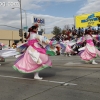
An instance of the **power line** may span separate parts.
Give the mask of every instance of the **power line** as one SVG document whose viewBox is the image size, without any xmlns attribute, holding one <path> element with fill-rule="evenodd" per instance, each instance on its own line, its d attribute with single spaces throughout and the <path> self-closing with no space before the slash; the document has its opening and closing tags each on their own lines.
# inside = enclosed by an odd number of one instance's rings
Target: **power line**
<svg viewBox="0 0 100 100">
<path fill-rule="evenodd" d="M 1 26 L 12 27 L 10 28 L 21 29 L 16 27 L 5 25 L 0 25 Z"/>
</svg>

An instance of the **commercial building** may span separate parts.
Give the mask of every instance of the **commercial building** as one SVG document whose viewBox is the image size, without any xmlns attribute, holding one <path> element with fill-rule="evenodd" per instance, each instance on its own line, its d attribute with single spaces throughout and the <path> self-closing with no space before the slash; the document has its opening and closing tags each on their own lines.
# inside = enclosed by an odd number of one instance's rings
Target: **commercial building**
<svg viewBox="0 0 100 100">
<path fill-rule="evenodd" d="M 2 43 L 6 44 L 10 46 L 12 46 L 13 43 L 18 41 L 22 38 L 19 36 L 19 31 L 11 30 L 0 30 L 0 43 Z M 55 35 L 51 34 L 42 34 L 45 36 L 49 39 L 50 39 Z M 24 40 L 25 40 L 25 39 L 24 38 Z"/>
</svg>

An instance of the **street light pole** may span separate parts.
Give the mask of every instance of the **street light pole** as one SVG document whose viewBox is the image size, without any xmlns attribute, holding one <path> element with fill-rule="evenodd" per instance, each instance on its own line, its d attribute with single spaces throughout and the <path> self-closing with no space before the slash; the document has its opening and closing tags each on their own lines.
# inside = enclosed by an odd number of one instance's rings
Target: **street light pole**
<svg viewBox="0 0 100 100">
<path fill-rule="evenodd" d="M 18 0 L 20 4 L 20 11 L 21 23 L 21 28 L 22 38 L 22 42 L 23 40 L 23 33 L 22 22 L 22 15 L 21 4 L 21 0 Z"/>
<path fill-rule="evenodd" d="M 27 15 L 26 10 L 21 9 L 25 12 L 26 22 L 26 28 L 27 26 Z"/>
<path fill-rule="evenodd" d="M 26 23 L 26 29 L 27 27 L 27 15 L 26 10 L 22 9 L 25 13 Z"/>
<path fill-rule="evenodd" d="M 25 17 L 26 29 L 27 27 L 27 15 L 26 10 L 22 9 L 20 10 L 23 10 L 25 13 Z M 17 8 L 21 9 L 19 7 L 15 7 L 11 9 Z"/>
</svg>

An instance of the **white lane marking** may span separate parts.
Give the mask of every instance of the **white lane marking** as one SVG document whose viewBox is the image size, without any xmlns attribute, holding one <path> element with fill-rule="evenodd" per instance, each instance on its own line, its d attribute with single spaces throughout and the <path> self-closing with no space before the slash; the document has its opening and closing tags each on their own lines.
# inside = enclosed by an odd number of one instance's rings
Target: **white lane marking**
<svg viewBox="0 0 100 100">
<path fill-rule="evenodd" d="M 66 59 L 60 59 L 54 58 L 56 59 L 50 59 L 55 61 L 60 60 L 61 62 L 61 60 L 65 61 L 64 60 L 66 61 Z"/>
<path fill-rule="evenodd" d="M 64 84 L 65 82 L 54 81 L 44 80 L 38 80 L 40 81 L 53 83 Z"/>
<path fill-rule="evenodd" d="M 69 62 L 63 65 L 78 65 L 83 63 L 79 63 Z"/>
<path fill-rule="evenodd" d="M 71 83 L 61 82 L 55 81 L 43 80 L 38 80 L 41 81 L 48 82 L 61 84 L 65 86 L 72 85 L 76 85 L 78 84 Z"/>
<path fill-rule="evenodd" d="M 62 82 L 56 81 L 44 80 L 37 80 L 40 81 L 45 82 L 54 83 L 61 84 L 66 86 L 67 85 L 76 85 L 78 84 L 70 83 Z M 18 77 L 8 76 L 0 75 L 0 77 L 7 78 L 18 79 L 25 80 L 29 80 L 32 81 L 37 79 L 35 79 L 23 78 Z"/>
<path fill-rule="evenodd" d="M 64 84 L 65 86 L 72 85 L 76 85 L 78 84 L 70 83 L 66 83 Z"/>
<path fill-rule="evenodd" d="M 0 75 L 0 77 L 9 78 L 17 79 L 28 80 L 36 80 L 34 79 L 22 78 L 18 77 L 8 76 Z"/>
</svg>

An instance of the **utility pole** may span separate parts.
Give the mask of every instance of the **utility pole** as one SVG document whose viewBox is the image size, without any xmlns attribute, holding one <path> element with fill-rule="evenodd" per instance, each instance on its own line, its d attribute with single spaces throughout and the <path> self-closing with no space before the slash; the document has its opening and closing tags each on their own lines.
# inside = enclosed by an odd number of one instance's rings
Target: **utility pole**
<svg viewBox="0 0 100 100">
<path fill-rule="evenodd" d="M 20 11 L 21 23 L 21 28 L 22 40 L 23 42 L 23 33 L 22 22 L 22 11 L 21 4 L 21 0 L 18 0 L 20 4 Z"/>
</svg>

